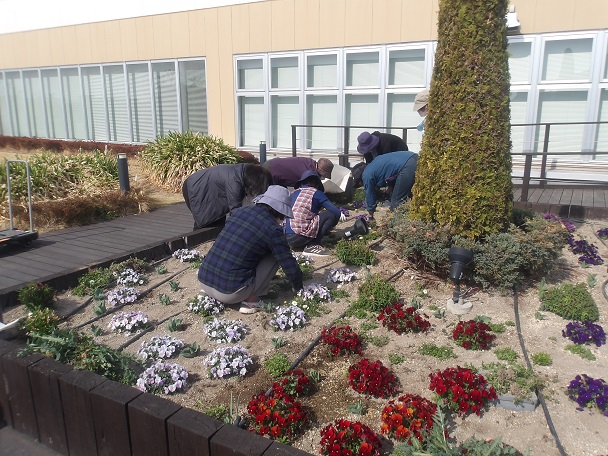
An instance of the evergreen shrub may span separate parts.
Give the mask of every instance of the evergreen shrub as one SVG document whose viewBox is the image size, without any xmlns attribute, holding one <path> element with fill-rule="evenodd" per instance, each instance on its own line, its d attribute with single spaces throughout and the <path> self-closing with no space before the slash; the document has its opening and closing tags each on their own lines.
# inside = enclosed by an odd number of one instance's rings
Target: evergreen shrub
<svg viewBox="0 0 608 456">
<path fill-rule="evenodd" d="M 43 308 L 54 308 L 55 292 L 54 288 L 42 283 L 33 283 L 22 288 L 18 291 L 18 301 L 26 307 L 30 311 Z"/>
<path fill-rule="evenodd" d="M 599 309 L 593 297 L 589 291 L 585 283 L 580 283 L 576 285 L 566 283 L 549 289 L 543 293 L 542 300 L 541 310 L 545 310 L 550 311 L 568 320 L 585 321 L 596 322 L 599 318 Z"/>
<path fill-rule="evenodd" d="M 336 245 L 335 252 L 336 255 L 340 261 L 347 265 L 359 266 L 372 265 L 375 260 L 375 254 L 368 246 L 365 240 L 354 239 L 350 240 L 340 239 Z"/>
</svg>

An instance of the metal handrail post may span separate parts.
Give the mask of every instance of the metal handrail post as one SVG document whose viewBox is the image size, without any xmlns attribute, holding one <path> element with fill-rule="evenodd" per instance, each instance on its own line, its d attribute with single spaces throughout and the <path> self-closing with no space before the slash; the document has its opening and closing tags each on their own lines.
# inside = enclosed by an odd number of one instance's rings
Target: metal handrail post
<svg viewBox="0 0 608 456">
<path fill-rule="evenodd" d="M 295 157 L 297 156 L 296 147 L 296 125 L 291 125 L 292 133 L 292 156 Z"/>
<path fill-rule="evenodd" d="M 408 134 L 408 130 L 407 128 L 403 128 L 402 131 L 402 138 L 407 145 Z"/>
<path fill-rule="evenodd" d="M 550 128 L 550 124 L 545 124 L 545 131 L 543 144 L 542 159 L 541 164 L 540 179 L 541 179 L 539 183 L 540 187 L 544 187 L 547 183 L 546 176 L 546 169 L 548 149 L 549 142 Z"/>
<path fill-rule="evenodd" d="M 349 162 L 348 158 L 349 150 L 349 139 L 350 129 L 347 125 L 344 128 L 344 145 L 343 152 L 344 153 L 339 156 L 339 164 L 344 167 L 349 168 Z"/>
<path fill-rule="evenodd" d="M 527 152 L 529 153 L 525 153 L 525 157 L 524 172 L 522 180 L 522 185 L 521 202 L 527 202 L 529 189 L 531 172 L 532 158 L 532 152 Z"/>
</svg>

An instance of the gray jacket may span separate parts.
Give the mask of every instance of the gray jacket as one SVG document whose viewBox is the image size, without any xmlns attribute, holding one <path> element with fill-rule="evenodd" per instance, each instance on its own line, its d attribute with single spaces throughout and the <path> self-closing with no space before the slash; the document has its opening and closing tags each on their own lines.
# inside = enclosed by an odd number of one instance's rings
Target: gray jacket
<svg viewBox="0 0 608 456">
<path fill-rule="evenodd" d="M 193 215 L 196 225 L 200 228 L 207 226 L 226 215 L 236 208 L 240 207 L 245 196 L 244 173 L 247 164 L 221 164 L 197 171 L 186 179 L 186 183 L 190 209 Z"/>
</svg>

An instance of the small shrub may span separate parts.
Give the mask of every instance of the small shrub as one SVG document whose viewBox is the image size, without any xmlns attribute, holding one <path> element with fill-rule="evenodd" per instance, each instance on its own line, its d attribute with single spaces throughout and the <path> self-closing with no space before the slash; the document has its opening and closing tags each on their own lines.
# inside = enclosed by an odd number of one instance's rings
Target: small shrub
<svg viewBox="0 0 608 456">
<path fill-rule="evenodd" d="M 97 269 L 90 270 L 78 279 L 78 285 L 72 291 L 74 295 L 79 296 L 92 295 L 96 289 L 105 288 L 115 280 L 112 271 L 108 268 L 99 268 Z"/>
<path fill-rule="evenodd" d="M 540 366 L 548 366 L 552 364 L 552 359 L 550 355 L 546 353 L 540 352 L 538 353 L 532 354 L 531 358 L 533 363 Z"/>
<path fill-rule="evenodd" d="M 531 393 L 545 386 L 545 382 L 531 370 L 517 363 L 508 365 L 501 363 L 482 363 L 481 371 L 483 371 L 486 379 L 495 389 L 498 394 L 510 394 L 515 396 L 515 402 L 519 402 L 530 397 Z"/>
<path fill-rule="evenodd" d="M 518 356 L 517 352 L 510 347 L 505 347 L 501 348 L 495 348 L 494 352 L 496 356 L 499 360 L 506 361 L 510 363 L 513 363 L 518 357 Z"/>
<path fill-rule="evenodd" d="M 348 265 L 359 266 L 372 265 L 375 260 L 375 253 L 369 248 L 364 240 L 350 240 L 340 239 L 336 246 L 335 253 L 339 260 Z"/>
<path fill-rule="evenodd" d="M 575 344 L 570 344 L 565 347 L 566 351 L 567 350 L 574 354 L 575 354 L 586 360 L 593 361 L 597 359 L 590 349 L 584 346 Z"/>
<path fill-rule="evenodd" d="M 576 285 L 566 283 L 547 290 L 543 297 L 542 302 L 541 310 L 545 310 L 550 311 L 568 320 L 587 321 L 596 322 L 599 318 L 599 310 L 591 294 L 584 283 L 580 283 Z"/>
<path fill-rule="evenodd" d="M 272 377 L 276 378 L 281 376 L 288 372 L 290 368 L 291 364 L 286 355 L 282 353 L 278 352 L 274 354 L 264 362 L 264 366 L 267 371 Z"/>
<path fill-rule="evenodd" d="M 54 308 L 55 291 L 53 288 L 45 284 L 39 283 L 33 283 L 20 289 L 18 293 L 18 301 L 31 311 L 40 308 Z"/>
<path fill-rule="evenodd" d="M 19 329 L 21 333 L 28 337 L 34 333 L 41 335 L 48 335 L 55 331 L 58 327 L 59 321 L 57 316 L 53 309 L 49 308 L 38 308 L 33 310 L 23 319 L 19 323 Z"/>
<path fill-rule="evenodd" d="M 452 347 L 448 346 L 439 346 L 433 343 L 424 343 L 419 347 L 418 352 L 423 355 L 427 356 L 431 356 L 437 358 L 441 360 L 446 360 L 452 358 L 458 358 L 453 351 Z"/>
<path fill-rule="evenodd" d="M 389 362 L 394 365 L 397 365 L 403 363 L 405 360 L 404 356 L 401 355 L 396 353 L 389 353 L 388 358 Z"/>
<path fill-rule="evenodd" d="M 395 287 L 380 276 L 375 274 L 363 281 L 359 287 L 359 296 L 358 300 L 352 303 L 351 307 L 373 312 L 377 313 L 387 306 L 399 300 L 399 294 Z"/>
</svg>

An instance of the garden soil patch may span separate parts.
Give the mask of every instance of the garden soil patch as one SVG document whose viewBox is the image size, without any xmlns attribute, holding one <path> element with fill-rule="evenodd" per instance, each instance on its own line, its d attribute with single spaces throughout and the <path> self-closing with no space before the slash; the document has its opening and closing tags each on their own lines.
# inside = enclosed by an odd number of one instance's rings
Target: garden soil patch
<svg viewBox="0 0 608 456">
<path fill-rule="evenodd" d="M 349 388 L 347 380 L 348 367 L 362 358 L 381 361 L 398 377 L 403 394 L 410 393 L 432 398 L 429 388 L 429 374 L 450 367 L 472 365 L 481 368 L 481 362 L 497 362 L 494 348 L 510 347 L 518 353 L 518 362 L 525 364 L 515 325 L 508 324 L 504 333 L 498 334 L 490 351 L 468 351 L 456 345 L 450 335 L 459 317 L 446 312 L 444 317 L 435 316 L 434 308 L 445 309 L 453 288 L 445 279 L 411 269 L 392 240 L 384 239 L 374 245 L 377 261 L 370 269 L 350 267 L 360 274 L 356 281 L 339 286 L 349 294 L 326 305 L 328 313 L 314 318 L 300 331 L 276 332 L 270 324 L 272 314 L 261 312 L 251 315 L 240 314 L 237 307 L 227 307 L 219 318 L 244 321 L 249 332 L 240 343 L 254 357 L 255 365 L 245 378 L 209 379 L 202 359 L 219 345 L 205 335 L 203 318 L 186 310 L 187 302 L 201 291 L 196 269 L 173 258 L 165 260 L 166 274 L 149 273 L 149 283 L 138 288 L 145 290 L 165 281 L 140 299 L 122 310 L 142 310 L 157 327 L 123 349 L 134 355 L 142 342 L 156 335 L 171 334 L 189 344 L 196 342 L 201 346 L 201 353 L 193 358 L 177 357 L 171 360 L 184 366 L 190 372 L 188 390 L 167 397 L 178 404 L 202 411 L 210 406 L 227 405 L 238 400 L 239 410 L 243 413 L 251 396 L 268 390 L 274 381 L 263 367 L 263 362 L 275 353 L 273 338 L 282 337 L 287 344 L 278 349 L 293 362 L 320 334 L 322 328 L 331 324 L 358 295 L 358 288 L 367 273 L 377 273 L 394 284 L 406 305 L 416 296 L 422 303 L 422 312 L 429 316 L 432 326 L 428 333 L 398 335 L 379 325 L 367 333 L 377 341 L 384 337 L 389 342 L 382 346 L 366 343 L 362 355 L 330 358 L 326 347 L 318 345 L 296 366 L 308 373 L 312 368 L 320 372 L 321 379 L 312 395 L 300 399 L 309 411 L 309 427 L 305 434 L 295 442 L 293 446 L 318 455 L 321 428 L 338 417 L 361 421 L 379 432 L 381 411 L 388 399 L 368 399 Z M 571 342 L 561 335 L 567 321 L 549 312 L 542 312 L 544 319 L 537 319 L 539 306 L 538 284 L 520 292 L 517 298 L 523 338 L 529 355 L 540 352 L 548 353 L 554 362 L 548 367 L 534 366 L 534 370 L 548 382 L 544 394 L 551 419 L 568 455 L 593 456 L 608 454 L 608 418 L 594 411 L 576 411 L 576 404 L 563 393 L 576 375 L 584 373 L 594 378 L 608 379 L 608 346 L 590 347 L 597 360 L 590 362 L 564 349 Z M 531 455 L 560 455 L 540 404 L 533 412 L 517 412 L 491 405 L 480 416 L 452 417 L 448 422 L 451 436 L 459 442 L 473 436 L 480 439 L 492 439 L 502 436 L 504 441 L 523 452 L 529 449 Z M 601 289 L 608 278 L 605 265 L 582 268 L 573 254 L 566 249 L 554 273 L 547 280 L 549 286 L 562 282 L 578 283 L 587 281 L 589 275 L 594 274 L 597 284 L 591 290 L 600 310 L 600 325 L 608 330 L 608 304 Z M 513 296 L 472 288 L 469 299 L 473 304 L 472 312 L 459 318 L 467 321 L 479 315 L 491 317 L 492 324 L 516 321 Z M 327 282 L 328 271 L 345 265 L 332 256 L 315 259 L 312 277 L 305 284 L 318 283 L 331 289 L 338 286 Z M 601 256 L 608 260 L 608 247 L 594 235 L 596 230 L 603 227 L 598 221 L 580 224 L 575 234 L 597 245 Z M 112 333 L 107 326 L 112 315 L 106 315 L 93 323 L 104 330 L 97 340 L 115 348 L 121 347 L 130 338 Z M 432 343 L 452 347 L 457 358 L 443 361 L 417 352 L 422 343 Z M 93 304 L 89 304 L 62 324 L 69 327 L 83 325 L 81 329 L 90 335 Z M 58 296 L 58 314 L 65 314 L 84 302 L 84 298 L 76 297 L 68 291 Z M 289 302 L 293 295 L 280 286 L 283 279 L 276 281 L 269 301 L 277 305 Z M 185 326 L 182 331 L 171 333 L 166 329 L 168 318 L 181 318 Z M 361 399 L 367 407 L 367 414 L 360 416 L 347 411 L 347 407 Z M 17 307 L 4 312 L 8 322 L 24 314 L 24 309 Z M 371 322 L 350 317 L 345 321 L 360 334 L 362 324 Z M 390 454 L 395 442 L 383 437 L 383 454 Z M 401 355 L 403 362 L 391 365 L 388 355 Z M 339 225 L 338 235 L 353 225 L 351 220 Z M 167 279 L 173 275 L 172 281 L 179 282 L 179 289 L 173 292 Z M 172 299 L 169 305 L 162 305 L 159 298 L 164 293 Z M 211 242 L 196 247 L 203 255 L 210 248 Z"/>
</svg>

